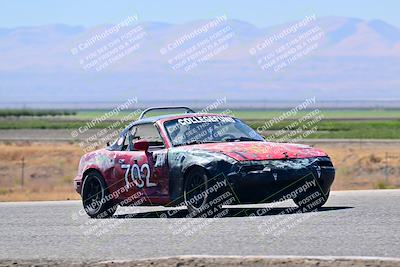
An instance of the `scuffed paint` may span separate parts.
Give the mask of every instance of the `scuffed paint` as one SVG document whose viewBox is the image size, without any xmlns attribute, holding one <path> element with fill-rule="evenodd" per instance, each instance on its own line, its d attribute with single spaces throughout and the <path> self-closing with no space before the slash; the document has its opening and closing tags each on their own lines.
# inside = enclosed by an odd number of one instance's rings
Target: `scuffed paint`
<svg viewBox="0 0 400 267">
<path fill-rule="evenodd" d="M 81 174 L 88 169 L 94 167 L 98 170 L 102 172 L 106 171 L 114 166 L 114 159 L 111 157 L 113 153 L 110 153 L 109 151 L 102 149 L 100 149 L 84 155 L 81 159 L 80 161 L 79 168 L 79 174 Z"/>
<path fill-rule="evenodd" d="M 94 168 L 100 172 L 109 186 L 110 193 L 126 185 L 124 176 L 129 175 L 128 179 L 132 179 L 129 172 L 129 168 L 122 168 L 122 165 L 148 165 L 151 173 L 150 183 L 157 185 L 140 189 L 146 196 L 146 200 L 142 203 L 148 205 L 169 205 L 182 197 L 185 175 L 190 169 L 196 166 L 204 169 L 210 178 L 222 175 L 237 192 L 244 202 L 248 201 L 259 201 L 261 193 L 276 191 L 308 174 L 317 178 L 325 191 L 329 190 L 334 178 L 334 169 L 328 155 L 320 150 L 308 146 L 295 144 L 254 141 L 210 143 L 173 147 L 163 126 L 163 122 L 173 119 L 194 116 L 193 113 L 155 120 L 151 123 L 156 125 L 165 144 L 165 148 L 152 151 L 123 151 L 121 144 L 116 143 L 107 149 L 102 149 L 86 154 L 81 158 L 78 175 L 74 180 L 75 184 L 81 184 L 84 171 L 90 168 Z M 140 190 L 132 187 L 129 192 L 125 192 L 119 200 L 123 200 Z M 121 134 L 121 138 L 125 138 L 129 128 L 127 127 Z M 130 124 L 130 126 L 140 124 L 140 120 Z M 139 175 L 146 176 L 145 172 Z"/>
</svg>

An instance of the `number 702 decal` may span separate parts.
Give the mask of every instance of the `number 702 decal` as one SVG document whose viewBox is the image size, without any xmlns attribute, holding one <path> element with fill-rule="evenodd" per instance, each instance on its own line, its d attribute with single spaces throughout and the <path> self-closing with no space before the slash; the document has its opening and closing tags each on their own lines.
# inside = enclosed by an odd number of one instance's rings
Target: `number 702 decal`
<svg viewBox="0 0 400 267">
<path fill-rule="evenodd" d="M 139 167 L 140 166 L 136 163 L 132 165 L 128 164 L 122 164 L 120 168 L 125 169 L 125 174 L 124 176 L 127 188 L 128 188 L 132 187 L 129 181 L 129 172 L 131 173 L 130 178 L 131 178 L 133 183 L 139 188 L 148 187 L 153 187 L 158 185 L 155 183 L 151 183 L 150 181 L 151 173 L 149 165 L 146 163 Z"/>
</svg>

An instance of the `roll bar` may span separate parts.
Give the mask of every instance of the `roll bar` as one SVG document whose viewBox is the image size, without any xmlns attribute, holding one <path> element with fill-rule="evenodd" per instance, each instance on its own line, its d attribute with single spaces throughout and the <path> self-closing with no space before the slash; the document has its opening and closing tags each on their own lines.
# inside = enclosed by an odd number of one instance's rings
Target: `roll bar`
<svg viewBox="0 0 400 267">
<path fill-rule="evenodd" d="M 153 107 L 145 109 L 141 114 L 139 118 L 140 119 L 144 118 L 145 114 L 151 111 L 157 110 L 161 110 L 178 109 L 183 109 L 187 112 L 184 113 L 195 113 L 195 111 L 188 107 L 182 106 L 166 106 L 164 107 Z"/>
</svg>

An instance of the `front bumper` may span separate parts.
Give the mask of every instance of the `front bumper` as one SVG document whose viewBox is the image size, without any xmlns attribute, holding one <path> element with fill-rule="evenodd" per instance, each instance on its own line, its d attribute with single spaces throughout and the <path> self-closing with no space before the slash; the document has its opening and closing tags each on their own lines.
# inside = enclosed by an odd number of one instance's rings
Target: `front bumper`
<svg viewBox="0 0 400 267">
<path fill-rule="evenodd" d="M 276 201 L 289 198 L 299 197 L 309 194 L 318 190 L 325 194 L 328 193 L 335 177 L 335 170 L 329 158 L 327 157 L 319 157 L 315 158 L 278 160 L 259 161 L 243 162 L 236 166 L 234 170 L 226 176 L 239 203 L 264 203 Z"/>
</svg>

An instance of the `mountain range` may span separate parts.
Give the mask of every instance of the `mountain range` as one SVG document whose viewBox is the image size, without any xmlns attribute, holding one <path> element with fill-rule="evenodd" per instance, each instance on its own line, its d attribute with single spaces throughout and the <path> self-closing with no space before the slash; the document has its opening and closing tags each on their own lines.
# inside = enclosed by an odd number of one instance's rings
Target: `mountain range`
<svg viewBox="0 0 400 267">
<path fill-rule="evenodd" d="M 260 28 L 246 22 L 230 19 L 219 21 L 217 26 L 211 26 L 214 20 L 201 20 L 180 24 L 171 24 L 156 22 L 141 22 L 123 27 L 99 40 L 92 39 L 112 30 L 115 25 L 102 25 L 95 27 L 72 26 L 60 24 L 30 27 L 0 28 L 0 105 L 7 102 L 24 103 L 35 102 L 123 101 L 132 96 L 138 97 L 139 101 L 154 100 L 160 101 L 217 99 L 226 96 L 228 100 L 269 100 L 299 100 L 316 96 L 316 100 L 353 100 L 400 99 L 400 29 L 383 21 L 341 17 L 316 17 L 304 25 L 300 25 L 295 32 L 287 32 L 302 21 L 294 21 L 270 27 Z M 100 61 L 108 57 L 112 50 L 119 46 L 125 55 L 114 59 L 109 65 L 96 71 Z M 185 70 L 177 65 L 188 66 L 203 48 L 203 53 L 193 68 Z M 98 60 L 94 68 L 86 69 L 84 64 Z M 259 63 L 270 64 L 274 59 L 277 64 L 263 69 Z M 282 62 L 290 63 L 281 68 L 275 67 Z M 274 36 L 279 36 L 271 43 L 267 42 Z M 132 42 L 132 46 L 125 45 L 129 38 Z M 206 32 L 201 32 L 205 25 L 209 27 Z"/>
</svg>

